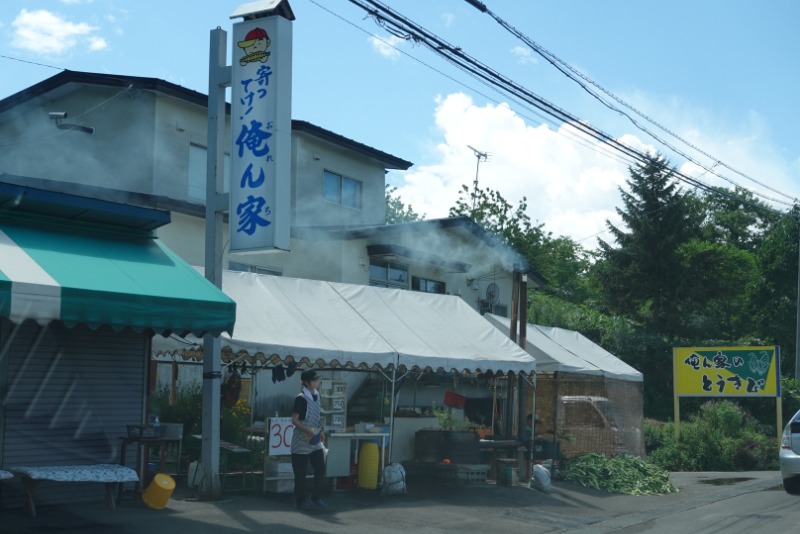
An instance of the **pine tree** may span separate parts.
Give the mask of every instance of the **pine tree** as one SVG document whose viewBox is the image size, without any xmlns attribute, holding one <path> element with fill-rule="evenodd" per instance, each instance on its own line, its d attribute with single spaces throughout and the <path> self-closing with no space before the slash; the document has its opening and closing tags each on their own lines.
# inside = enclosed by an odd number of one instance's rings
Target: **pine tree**
<svg viewBox="0 0 800 534">
<path fill-rule="evenodd" d="M 700 213 L 692 207 L 698 204 L 690 201 L 692 197 L 680 189 L 673 170 L 663 156 L 650 154 L 646 160 L 629 169 L 628 192 L 620 189 L 623 207 L 616 209 L 627 229 L 618 228 L 608 220 L 606 224 L 616 243 L 616 247 L 599 239 L 599 261 L 594 267 L 610 312 L 625 314 L 636 319 L 653 331 L 673 334 L 680 330 L 680 300 L 682 291 L 680 246 L 700 235 Z"/>
</svg>

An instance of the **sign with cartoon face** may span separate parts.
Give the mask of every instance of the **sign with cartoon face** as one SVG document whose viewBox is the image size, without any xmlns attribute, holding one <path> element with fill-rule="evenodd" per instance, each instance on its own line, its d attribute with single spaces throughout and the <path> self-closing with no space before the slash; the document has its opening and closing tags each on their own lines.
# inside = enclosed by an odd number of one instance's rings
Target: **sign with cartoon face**
<svg viewBox="0 0 800 534">
<path fill-rule="evenodd" d="M 291 22 L 278 14 L 266 17 L 242 21 L 233 25 L 233 61 L 231 77 L 231 169 L 229 225 L 230 252 L 265 252 L 273 250 L 289 250 L 290 240 L 291 139 L 291 115 L 292 31 Z"/>
<path fill-rule="evenodd" d="M 743 346 L 741 347 L 686 347 L 673 349 L 675 391 L 678 396 L 715 396 L 724 397 L 741 396 L 780 397 L 779 346 Z"/>
<path fill-rule="evenodd" d="M 267 50 L 271 43 L 267 33 L 262 27 L 257 27 L 247 33 L 244 40 L 238 42 L 237 44 L 244 54 L 239 60 L 240 66 L 244 66 L 248 63 L 254 62 L 267 63 L 270 54 Z"/>
</svg>

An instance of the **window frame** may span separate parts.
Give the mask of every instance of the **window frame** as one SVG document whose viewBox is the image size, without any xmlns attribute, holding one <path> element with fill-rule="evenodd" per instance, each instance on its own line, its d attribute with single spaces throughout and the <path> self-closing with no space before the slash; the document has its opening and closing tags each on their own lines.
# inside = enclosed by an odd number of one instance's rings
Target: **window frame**
<svg viewBox="0 0 800 534">
<path fill-rule="evenodd" d="M 411 290 L 421 292 L 433 294 L 446 294 L 446 282 L 417 276 L 411 276 Z M 441 285 L 441 291 L 428 291 L 427 286 L 430 284 Z M 425 285 L 426 289 L 421 289 L 420 286 Z"/>
<path fill-rule="evenodd" d="M 339 173 L 325 169 L 323 170 L 322 193 L 322 197 L 324 201 L 344 207 L 357 210 L 361 210 L 363 206 L 363 182 Z M 328 193 L 334 189 L 329 186 L 328 180 L 331 178 L 335 179 L 337 183 L 335 185 L 336 192 L 334 196 Z M 351 201 L 346 201 L 352 196 L 356 197 Z M 352 193 L 348 193 L 348 187 L 352 188 Z"/>
<path fill-rule="evenodd" d="M 369 285 L 373 287 L 380 287 L 400 289 L 409 289 L 409 272 L 408 265 L 406 265 L 376 258 L 370 258 L 369 263 Z M 393 270 L 405 273 L 405 280 L 401 281 L 391 281 L 391 271 Z M 381 278 L 373 277 L 373 266 L 385 269 L 386 276 Z"/>
</svg>

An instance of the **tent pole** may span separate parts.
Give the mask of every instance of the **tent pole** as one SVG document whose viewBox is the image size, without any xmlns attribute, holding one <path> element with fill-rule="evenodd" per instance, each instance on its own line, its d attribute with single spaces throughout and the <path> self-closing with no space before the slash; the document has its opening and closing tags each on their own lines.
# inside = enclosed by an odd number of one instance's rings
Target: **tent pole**
<svg viewBox="0 0 800 534">
<path fill-rule="evenodd" d="M 560 458 L 555 458 L 556 454 L 558 424 L 558 417 L 560 405 L 559 401 L 560 385 L 560 372 L 556 371 L 554 374 L 555 385 L 554 389 L 555 393 L 554 406 L 553 435 L 552 439 L 553 463 L 553 468 L 555 468 L 556 462 L 560 462 Z M 560 453 L 560 447 L 558 452 Z"/>
<path fill-rule="evenodd" d="M 396 364 L 392 371 L 392 388 L 390 421 L 389 434 L 389 452 L 388 456 L 390 464 L 392 461 L 392 450 L 394 431 L 395 404 L 396 400 L 395 398 L 396 378 Z M 383 469 L 384 465 L 380 467 Z"/>
<path fill-rule="evenodd" d="M 536 383 L 536 374 L 534 373 L 531 380 L 529 380 L 532 389 L 531 410 L 531 414 L 533 415 L 531 423 L 531 433 L 529 447 L 529 463 L 527 476 L 529 480 L 532 476 L 532 468 L 534 464 L 535 454 L 534 444 L 536 428 L 536 394 L 537 390 Z"/>
</svg>

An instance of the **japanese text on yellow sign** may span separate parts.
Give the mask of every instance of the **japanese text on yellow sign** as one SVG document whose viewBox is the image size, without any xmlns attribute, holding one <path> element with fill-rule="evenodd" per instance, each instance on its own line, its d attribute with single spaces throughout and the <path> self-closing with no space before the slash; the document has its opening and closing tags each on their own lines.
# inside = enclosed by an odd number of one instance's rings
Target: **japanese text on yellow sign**
<svg viewBox="0 0 800 534">
<path fill-rule="evenodd" d="M 774 397 L 780 396 L 779 379 L 779 346 L 750 346 L 748 347 L 683 347 L 673 349 L 675 390 L 678 396 L 751 396 Z"/>
</svg>

